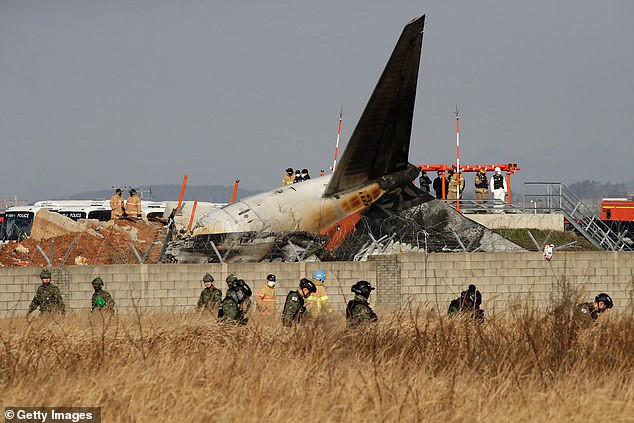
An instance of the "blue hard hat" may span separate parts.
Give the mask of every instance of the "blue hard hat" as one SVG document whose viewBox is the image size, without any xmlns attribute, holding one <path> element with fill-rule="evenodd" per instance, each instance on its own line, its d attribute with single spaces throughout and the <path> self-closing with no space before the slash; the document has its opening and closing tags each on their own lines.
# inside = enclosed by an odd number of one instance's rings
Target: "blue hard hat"
<svg viewBox="0 0 634 423">
<path fill-rule="evenodd" d="M 326 274 L 324 270 L 318 269 L 320 270 L 316 270 L 313 274 L 313 279 L 317 280 L 322 281 L 322 282 L 326 280 Z"/>
</svg>

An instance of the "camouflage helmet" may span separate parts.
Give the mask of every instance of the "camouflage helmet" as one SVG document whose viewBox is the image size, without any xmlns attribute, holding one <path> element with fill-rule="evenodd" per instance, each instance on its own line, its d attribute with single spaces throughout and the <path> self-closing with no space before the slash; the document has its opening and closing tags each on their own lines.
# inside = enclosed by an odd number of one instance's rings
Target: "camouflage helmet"
<svg viewBox="0 0 634 423">
<path fill-rule="evenodd" d="M 47 268 L 43 268 L 40 274 L 40 278 L 43 279 L 50 279 L 51 277 L 51 273 L 49 269 Z"/>
<path fill-rule="evenodd" d="M 93 279 L 91 283 L 92 283 L 93 287 L 96 288 L 104 285 L 103 280 L 99 277 L 97 277 Z"/>
<path fill-rule="evenodd" d="M 203 282 L 214 282 L 214 278 L 213 277 L 210 273 L 206 273 L 203 277 Z"/>
<path fill-rule="evenodd" d="M 228 275 L 226 279 L 226 282 L 229 284 L 236 282 L 238 279 L 236 275 L 232 273 Z"/>
</svg>

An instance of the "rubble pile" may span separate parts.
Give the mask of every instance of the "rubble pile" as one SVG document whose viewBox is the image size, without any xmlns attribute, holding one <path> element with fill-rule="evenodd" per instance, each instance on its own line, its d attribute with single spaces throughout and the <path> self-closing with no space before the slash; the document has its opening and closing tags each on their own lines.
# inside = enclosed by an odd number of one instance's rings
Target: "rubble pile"
<svg viewBox="0 0 634 423">
<path fill-rule="evenodd" d="M 165 238 L 166 230 L 163 223 L 150 221 L 121 220 L 104 222 L 91 219 L 81 219 L 76 222 L 59 214 L 40 211 L 33 223 L 32 236 L 24 241 L 8 243 L 0 246 L 0 266 L 45 266 L 49 264 L 44 256 L 48 256 L 54 266 L 65 265 L 126 264 L 140 263 L 130 244 L 133 245 L 141 259 L 148 253 L 144 263 L 155 263 L 158 257 Z"/>
</svg>

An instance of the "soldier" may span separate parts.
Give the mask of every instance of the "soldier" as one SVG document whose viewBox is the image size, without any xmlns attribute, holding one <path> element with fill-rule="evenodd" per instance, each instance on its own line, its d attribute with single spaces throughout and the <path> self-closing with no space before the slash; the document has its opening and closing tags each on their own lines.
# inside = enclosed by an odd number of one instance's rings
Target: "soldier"
<svg viewBox="0 0 634 423">
<path fill-rule="evenodd" d="M 119 188 L 117 188 L 115 194 L 111 197 L 110 201 L 111 213 L 111 220 L 120 219 L 123 215 L 123 211 L 124 201 L 122 195 L 122 190 Z"/>
<path fill-rule="evenodd" d="M 448 315 L 451 316 L 458 314 L 470 315 L 475 320 L 480 321 L 484 321 L 484 311 L 480 307 L 482 300 L 481 293 L 476 289 L 475 285 L 471 284 L 466 291 L 462 291 L 460 297 L 451 301 L 448 311 Z"/>
<path fill-rule="evenodd" d="M 130 195 L 126 201 L 125 208 L 127 216 L 132 218 L 139 219 L 142 217 L 141 206 L 141 202 L 140 198 L 136 195 L 136 191 L 133 187 L 129 192 Z"/>
<path fill-rule="evenodd" d="M 304 299 L 318 290 L 315 285 L 310 279 L 302 278 L 299 284 L 299 290 L 291 290 L 287 295 L 282 314 L 282 324 L 287 327 L 289 327 L 295 324 L 299 323 L 306 310 L 304 306 Z"/>
<path fill-rule="evenodd" d="M 50 283 L 51 281 L 51 271 L 45 268 L 41 271 L 40 276 L 42 283 L 37 289 L 36 293 L 29 307 L 28 314 L 29 314 L 39 307 L 40 309 L 40 313 L 65 313 L 65 306 L 60 292 L 58 287 Z"/>
<path fill-rule="evenodd" d="M 346 308 L 346 318 L 349 326 L 357 326 L 362 323 L 378 321 L 378 317 L 369 305 L 368 299 L 372 290 L 375 290 L 368 281 L 360 280 L 351 287 L 351 290 L 355 295 L 354 299 L 349 301 Z"/>
<path fill-rule="evenodd" d="M 107 291 L 103 290 L 103 281 L 100 277 L 96 277 L 91 282 L 94 289 L 94 292 L 92 296 L 91 307 L 91 312 L 96 310 L 99 311 L 114 312 L 115 302 L 112 297 Z"/>
<path fill-rule="evenodd" d="M 248 318 L 243 310 L 242 304 L 249 299 L 252 294 L 250 287 L 243 281 L 240 283 L 235 283 L 227 292 L 226 296 L 220 304 L 218 315 L 219 319 L 224 323 L 238 324 L 243 325 L 247 324 Z"/>
<path fill-rule="evenodd" d="M 205 287 L 201 292 L 199 299 L 197 303 L 197 309 L 200 311 L 207 311 L 211 312 L 216 311 L 222 299 L 222 291 L 213 285 L 214 279 L 212 275 L 207 272 L 203 277 L 202 281 Z"/>
<path fill-rule="evenodd" d="M 272 274 L 268 274 L 266 278 L 266 282 L 262 286 L 256 295 L 256 302 L 257 310 L 267 315 L 271 315 L 275 313 L 276 299 L 275 287 L 276 283 L 276 275 Z"/>
<path fill-rule="evenodd" d="M 325 271 L 320 269 L 315 271 L 313 274 L 312 281 L 316 287 L 316 291 L 314 294 L 307 298 L 307 310 L 313 317 L 324 316 L 332 313 L 333 309 L 324 285 L 326 279 L 326 275 Z"/>
<path fill-rule="evenodd" d="M 598 314 L 603 312 L 613 307 L 613 302 L 610 296 L 605 293 L 600 293 L 595 298 L 594 302 L 589 302 L 578 304 L 576 308 L 576 320 L 583 325 L 586 325 L 597 320 L 598 318 Z"/>
</svg>

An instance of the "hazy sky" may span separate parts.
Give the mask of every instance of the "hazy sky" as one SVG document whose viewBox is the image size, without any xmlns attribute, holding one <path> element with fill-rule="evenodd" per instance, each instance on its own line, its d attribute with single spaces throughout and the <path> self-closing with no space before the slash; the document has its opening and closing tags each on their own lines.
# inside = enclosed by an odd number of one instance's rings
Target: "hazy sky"
<svg viewBox="0 0 634 423">
<path fill-rule="evenodd" d="M 279 185 L 285 167 L 308 167 L 314 176 L 332 164 L 339 109 L 344 106 L 341 152 L 406 22 L 417 16 L 427 14 L 410 158 L 411 163 L 453 163 L 455 155 L 455 104 L 460 110 L 462 164 L 517 162 L 522 168 L 512 179 L 513 188 L 520 191 L 522 181 L 575 181 L 627 182 L 632 180 L 634 117 L 634 1 L 589 0 L 477 1 L 210 1 L 124 1 L 0 0 L 0 198 L 21 197 L 32 201 L 116 186 L 180 183 L 186 173 L 190 184 L 232 184 L 237 177 L 245 189 L 270 189 Z"/>
</svg>

